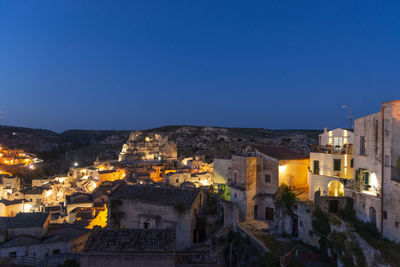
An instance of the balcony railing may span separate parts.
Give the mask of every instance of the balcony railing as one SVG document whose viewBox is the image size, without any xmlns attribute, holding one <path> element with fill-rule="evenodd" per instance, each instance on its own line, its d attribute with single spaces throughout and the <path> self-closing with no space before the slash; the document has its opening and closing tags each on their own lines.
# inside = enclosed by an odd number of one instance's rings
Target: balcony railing
<svg viewBox="0 0 400 267">
<path fill-rule="evenodd" d="M 353 145 L 349 144 L 345 144 L 347 145 L 340 146 L 336 146 L 336 147 L 329 145 L 321 146 L 323 145 L 310 145 L 310 151 L 313 152 L 319 153 L 334 154 L 353 154 Z"/>
</svg>

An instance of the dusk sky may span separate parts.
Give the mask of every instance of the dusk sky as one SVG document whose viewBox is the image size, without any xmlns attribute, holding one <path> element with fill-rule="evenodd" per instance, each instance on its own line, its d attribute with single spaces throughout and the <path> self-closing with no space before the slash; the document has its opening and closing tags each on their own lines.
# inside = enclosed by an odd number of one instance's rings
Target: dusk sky
<svg viewBox="0 0 400 267">
<path fill-rule="evenodd" d="M 4 111 L 0 124 L 49 129 L 59 131 L 70 129 L 141 129 L 169 125 L 203 125 L 229 127 L 252 127 L 276 129 L 320 129 L 324 127 L 348 127 L 347 112 L 341 105 L 351 105 L 355 118 L 379 111 L 381 102 L 400 98 L 400 1 L 394 1 L 207 1 L 147 1 L 64 1 L 44 0 L 26 1 L 0 1 L 0 110 Z"/>
</svg>

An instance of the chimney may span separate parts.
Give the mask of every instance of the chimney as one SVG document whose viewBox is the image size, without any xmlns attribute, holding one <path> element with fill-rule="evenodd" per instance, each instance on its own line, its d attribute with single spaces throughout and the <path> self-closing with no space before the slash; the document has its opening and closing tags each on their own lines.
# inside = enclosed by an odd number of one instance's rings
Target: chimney
<svg viewBox="0 0 400 267">
<path fill-rule="evenodd" d="M 327 133 L 328 131 L 328 127 L 325 127 L 324 129 L 324 133 Z"/>
</svg>

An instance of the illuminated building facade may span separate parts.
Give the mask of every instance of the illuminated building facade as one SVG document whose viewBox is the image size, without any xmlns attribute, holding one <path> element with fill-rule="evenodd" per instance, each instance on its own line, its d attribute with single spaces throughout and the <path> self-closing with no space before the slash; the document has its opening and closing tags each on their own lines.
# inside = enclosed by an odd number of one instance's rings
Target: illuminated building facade
<svg viewBox="0 0 400 267">
<path fill-rule="evenodd" d="M 381 111 L 355 120 L 354 135 L 355 133 L 354 152 L 354 177 L 353 182 L 348 184 L 345 188 L 345 195 L 354 199 L 354 206 L 358 219 L 375 224 L 380 231 L 383 225 L 383 234 L 386 238 L 400 242 L 400 128 L 400 100 L 395 100 L 382 103 L 382 107 Z"/>
<path fill-rule="evenodd" d="M 275 146 L 256 146 L 253 151 L 246 156 L 240 156 L 236 155 L 232 156 L 232 173 L 228 183 L 231 189 L 231 201 L 239 204 L 239 220 L 244 221 L 250 221 L 255 219 L 273 222 L 276 216 L 276 210 L 274 197 L 281 184 L 285 184 L 291 187 L 293 190 L 301 193 L 308 192 L 308 184 L 307 177 L 309 162 L 308 157 L 291 151 L 283 147 Z"/>
<path fill-rule="evenodd" d="M 354 134 L 352 131 L 340 128 L 328 131 L 326 127 L 323 133 L 319 135 L 319 145 L 311 147 L 310 160 L 310 167 L 308 175 L 309 185 L 309 198 L 313 201 L 315 192 L 320 191 L 322 196 L 335 196 L 339 197 L 344 196 L 344 185 L 348 179 L 349 180 L 353 179 L 353 152 Z"/>
</svg>

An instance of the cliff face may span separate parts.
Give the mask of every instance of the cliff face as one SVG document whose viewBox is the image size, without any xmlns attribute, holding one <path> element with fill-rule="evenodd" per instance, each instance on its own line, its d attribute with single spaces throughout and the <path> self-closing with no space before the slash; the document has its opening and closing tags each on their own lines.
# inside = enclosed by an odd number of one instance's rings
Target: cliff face
<svg viewBox="0 0 400 267">
<path fill-rule="evenodd" d="M 177 159 L 177 148 L 175 143 L 168 140 L 168 137 L 157 133 L 145 133 L 141 131 L 132 132 L 126 144 L 124 144 L 121 152 L 119 156 L 119 161 L 129 161 L 152 160 L 170 160 Z"/>
</svg>

